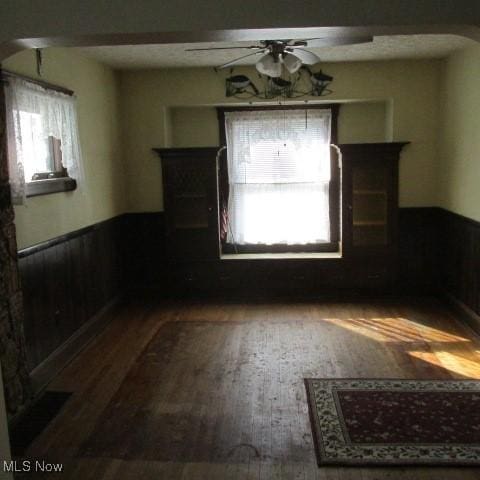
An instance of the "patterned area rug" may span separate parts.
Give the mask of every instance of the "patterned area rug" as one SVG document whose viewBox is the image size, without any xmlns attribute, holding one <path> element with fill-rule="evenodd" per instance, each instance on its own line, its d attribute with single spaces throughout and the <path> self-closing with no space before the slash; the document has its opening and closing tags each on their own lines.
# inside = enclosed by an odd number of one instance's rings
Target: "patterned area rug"
<svg viewBox="0 0 480 480">
<path fill-rule="evenodd" d="M 468 380 L 312 379 L 305 379 L 314 441 L 319 465 L 406 465 L 411 464 L 469 466 L 480 465 L 480 381 Z"/>
</svg>

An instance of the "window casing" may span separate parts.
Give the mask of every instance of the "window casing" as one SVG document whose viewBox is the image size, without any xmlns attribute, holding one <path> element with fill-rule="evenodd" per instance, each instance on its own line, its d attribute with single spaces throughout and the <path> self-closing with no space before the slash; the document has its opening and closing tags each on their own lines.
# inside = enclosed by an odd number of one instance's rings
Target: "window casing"
<svg viewBox="0 0 480 480">
<path fill-rule="evenodd" d="M 307 252 L 338 251 L 339 202 L 338 167 L 336 156 L 330 154 L 330 143 L 336 143 L 337 106 L 326 106 L 255 108 L 218 108 L 220 130 L 222 143 L 227 146 L 227 155 L 221 159 L 219 184 L 220 188 L 219 198 L 222 247 L 224 253 Z"/>
</svg>

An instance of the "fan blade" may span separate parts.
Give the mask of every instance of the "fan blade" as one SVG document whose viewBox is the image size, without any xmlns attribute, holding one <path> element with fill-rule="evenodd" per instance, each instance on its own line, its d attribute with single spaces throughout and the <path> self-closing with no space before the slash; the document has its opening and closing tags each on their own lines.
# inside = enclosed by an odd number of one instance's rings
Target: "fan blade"
<svg viewBox="0 0 480 480">
<path fill-rule="evenodd" d="M 307 39 L 307 46 L 310 48 L 316 48 L 337 46 L 346 45 L 351 45 L 365 43 L 369 43 L 373 41 L 373 36 L 358 35 L 356 36 L 330 37 Z M 298 48 L 303 46 L 300 43 L 298 46 L 294 43 L 290 48 Z"/>
<path fill-rule="evenodd" d="M 255 46 L 251 45 L 253 46 L 242 46 L 222 47 L 217 47 L 197 48 L 187 49 L 184 51 L 199 51 L 220 50 L 241 49 L 263 49 L 266 47 L 262 46 Z"/>
<path fill-rule="evenodd" d="M 290 47 L 297 46 L 295 47 L 307 46 L 307 44 L 308 40 L 289 40 L 286 44 L 286 46 Z"/>
<path fill-rule="evenodd" d="M 295 48 L 295 49 L 291 55 L 293 55 L 297 57 L 301 60 L 303 64 L 309 65 L 313 65 L 319 62 L 320 62 L 320 58 L 314 53 L 309 51 L 302 48 Z"/>
<path fill-rule="evenodd" d="M 260 54 L 263 54 L 269 51 L 267 49 L 263 49 L 262 51 L 253 52 L 226 63 L 215 68 L 220 69 L 228 68 L 232 65 L 233 65 L 246 58 Z"/>
</svg>

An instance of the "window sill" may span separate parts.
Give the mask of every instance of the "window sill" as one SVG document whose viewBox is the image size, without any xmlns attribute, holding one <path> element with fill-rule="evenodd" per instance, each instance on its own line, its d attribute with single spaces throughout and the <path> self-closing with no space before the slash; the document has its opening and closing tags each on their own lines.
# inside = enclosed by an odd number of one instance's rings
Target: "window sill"
<svg viewBox="0 0 480 480">
<path fill-rule="evenodd" d="M 76 180 L 69 177 L 63 177 L 59 178 L 55 178 L 42 180 L 38 180 L 31 182 L 25 184 L 27 198 L 37 196 L 51 194 L 61 192 L 74 191 L 77 187 Z"/>
<path fill-rule="evenodd" d="M 221 260 L 251 260 L 274 259 L 338 259 L 342 258 L 342 252 L 301 252 L 295 253 L 291 252 L 289 253 L 250 253 L 228 254 L 222 254 L 220 257 Z"/>
</svg>

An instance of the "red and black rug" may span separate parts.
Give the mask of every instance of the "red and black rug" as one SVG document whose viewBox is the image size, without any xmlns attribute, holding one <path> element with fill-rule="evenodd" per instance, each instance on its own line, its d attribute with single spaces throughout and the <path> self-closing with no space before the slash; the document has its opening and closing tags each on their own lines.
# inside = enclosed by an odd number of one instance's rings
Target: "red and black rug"
<svg viewBox="0 0 480 480">
<path fill-rule="evenodd" d="M 480 465 L 480 381 L 470 380 L 401 380 L 379 379 L 305 379 L 313 434 L 319 465 L 420 465 Z"/>
</svg>

